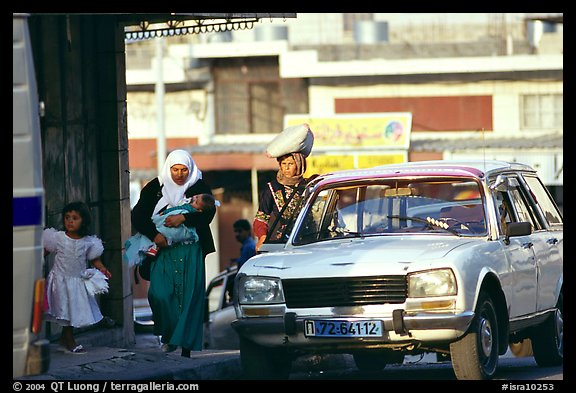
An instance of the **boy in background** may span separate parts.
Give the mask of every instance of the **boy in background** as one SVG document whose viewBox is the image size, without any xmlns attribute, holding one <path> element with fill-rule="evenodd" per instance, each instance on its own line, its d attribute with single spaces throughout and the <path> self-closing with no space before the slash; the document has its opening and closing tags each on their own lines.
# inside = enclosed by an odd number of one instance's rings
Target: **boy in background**
<svg viewBox="0 0 576 393">
<path fill-rule="evenodd" d="M 252 235 L 251 225 L 248 220 L 244 219 L 239 219 L 233 223 L 233 227 L 235 234 L 236 240 L 241 244 L 240 253 L 239 257 L 231 260 L 232 263 L 236 263 L 239 269 L 247 260 L 256 255 L 256 246 L 255 241 Z"/>
</svg>

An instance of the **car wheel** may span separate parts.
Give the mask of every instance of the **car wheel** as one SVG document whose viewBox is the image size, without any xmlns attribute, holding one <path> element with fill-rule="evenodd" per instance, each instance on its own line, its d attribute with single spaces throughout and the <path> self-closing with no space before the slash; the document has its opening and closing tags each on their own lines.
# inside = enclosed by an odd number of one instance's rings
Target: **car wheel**
<svg viewBox="0 0 576 393">
<path fill-rule="evenodd" d="M 496 312 L 492 300 L 488 295 L 481 293 L 476 310 L 476 315 L 469 331 L 462 339 L 450 345 L 450 351 L 454 372 L 458 380 L 483 380 L 493 378 L 497 368 L 499 355 L 498 352 L 498 330 Z"/>
<path fill-rule="evenodd" d="M 562 365 L 563 361 L 563 297 L 561 293 L 558 303 L 558 306 L 555 312 L 546 319 L 546 321 L 536 328 L 531 338 L 534 357 L 537 363 L 541 367 L 546 367 Z"/>
<path fill-rule="evenodd" d="M 240 337 L 240 356 L 244 379 L 264 380 L 287 379 L 289 376 L 291 368 L 291 359 L 285 351 L 263 347 L 245 338 Z"/>
<path fill-rule="evenodd" d="M 357 368 L 362 371 L 380 371 L 388 364 L 402 364 L 404 360 L 404 353 L 397 351 L 375 351 L 358 352 L 354 353 L 353 357 Z"/>
</svg>

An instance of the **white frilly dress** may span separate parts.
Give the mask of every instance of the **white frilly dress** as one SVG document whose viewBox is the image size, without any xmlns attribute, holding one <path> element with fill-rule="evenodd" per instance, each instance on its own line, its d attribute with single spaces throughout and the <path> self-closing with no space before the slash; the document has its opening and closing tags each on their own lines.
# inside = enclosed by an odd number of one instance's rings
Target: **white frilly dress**
<svg viewBox="0 0 576 393">
<path fill-rule="evenodd" d="M 55 254 L 54 262 L 47 279 L 46 292 L 48 309 L 45 314 L 46 320 L 56 322 L 62 326 L 82 327 L 92 325 L 100 321 L 103 317 L 95 297 L 96 294 L 108 292 L 108 283 L 104 274 L 95 268 L 88 268 L 88 262 L 101 256 L 104 250 L 102 241 L 97 236 L 86 236 L 80 239 L 73 239 L 67 236 L 64 231 L 59 231 L 53 228 L 46 228 L 43 233 L 44 248 L 51 253 Z"/>
</svg>

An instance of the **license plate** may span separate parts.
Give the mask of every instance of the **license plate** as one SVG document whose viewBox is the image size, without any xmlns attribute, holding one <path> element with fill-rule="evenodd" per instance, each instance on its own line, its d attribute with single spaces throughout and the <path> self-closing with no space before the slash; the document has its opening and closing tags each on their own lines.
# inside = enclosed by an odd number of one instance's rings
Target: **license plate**
<svg viewBox="0 0 576 393">
<path fill-rule="evenodd" d="M 333 320 L 305 320 L 304 324 L 305 328 L 305 336 L 310 337 L 377 337 L 382 336 L 382 321 L 378 320 L 357 320 L 353 321 Z"/>
</svg>

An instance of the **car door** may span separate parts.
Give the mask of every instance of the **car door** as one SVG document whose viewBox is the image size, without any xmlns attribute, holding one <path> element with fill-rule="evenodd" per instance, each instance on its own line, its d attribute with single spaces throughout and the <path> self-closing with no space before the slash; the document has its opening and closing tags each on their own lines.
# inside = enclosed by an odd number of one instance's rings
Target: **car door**
<svg viewBox="0 0 576 393">
<path fill-rule="evenodd" d="M 231 322 L 236 319 L 235 311 L 232 302 L 232 297 L 234 280 L 236 273 L 236 268 L 232 268 L 230 271 L 226 271 L 220 274 L 209 283 L 206 293 L 206 299 L 207 315 L 204 330 L 204 349 L 239 349 L 239 341 L 237 333 L 231 326 Z"/>
<path fill-rule="evenodd" d="M 510 282 L 513 300 L 511 302 L 509 314 L 511 318 L 517 317 L 534 313 L 536 311 L 537 297 L 537 284 L 538 280 L 537 265 L 537 256 L 535 250 L 540 249 L 540 239 L 532 234 L 524 236 L 517 236 L 509 238 L 508 244 L 504 246 L 510 262 L 510 269 L 511 273 Z M 517 177 L 513 176 L 509 176 L 509 190 L 502 196 L 511 222 L 531 222 L 533 230 L 538 230 L 540 227 L 537 221 L 535 222 L 526 199 L 525 193 L 521 188 Z"/>
<path fill-rule="evenodd" d="M 523 176 L 528 192 L 531 197 L 534 204 L 534 214 L 541 223 L 541 228 L 533 233 L 533 237 L 538 240 L 534 242 L 537 261 L 537 303 L 536 307 L 537 311 L 545 310 L 554 307 L 557 302 L 559 287 L 563 270 L 563 221 L 562 216 L 554 201 L 540 180 L 535 176 Z"/>
</svg>

